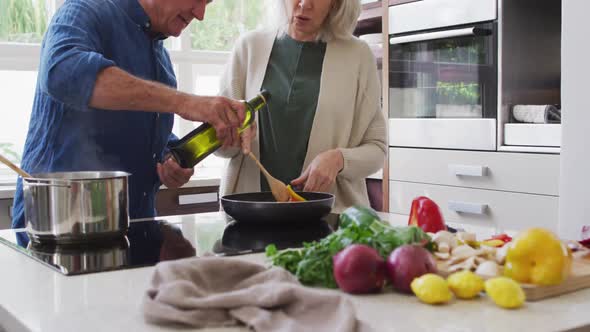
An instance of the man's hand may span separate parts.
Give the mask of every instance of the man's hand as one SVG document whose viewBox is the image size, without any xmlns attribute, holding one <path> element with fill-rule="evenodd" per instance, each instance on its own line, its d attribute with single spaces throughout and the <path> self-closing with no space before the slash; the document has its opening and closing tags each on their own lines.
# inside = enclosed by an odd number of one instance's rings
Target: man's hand
<svg viewBox="0 0 590 332">
<path fill-rule="evenodd" d="M 173 189 L 178 188 L 188 182 L 194 173 L 194 168 L 187 169 L 181 168 L 171 157 L 163 163 L 157 163 L 157 172 L 161 182 L 168 188 Z"/>
<path fill-rule="evenodd" d="M 244 121 L 245 115 L 245 106 L 243 102 L 238 101 L 223 97 L 210 97 L 194 96 L 186 96 L 180 104 L 176 114 L 187 120 L 206 122 L 215 128 L 218 139 L 222 142 L 223 146 L 226 147 L 237 145 L 240 140 L 238 133 L 238 129 Z"/>
<path fill-rule="evenodd" d="M 333 150 L 329 150 L 317 155 L 308 167 L 299 178 L 291 181 L 291 185 L 304 187 L 303 191 L 310 192 L 328 192 L 334 183 L 337 176 L 344 166 L 344 160 L 342 154 L 337 148 Z"/>
</svg>

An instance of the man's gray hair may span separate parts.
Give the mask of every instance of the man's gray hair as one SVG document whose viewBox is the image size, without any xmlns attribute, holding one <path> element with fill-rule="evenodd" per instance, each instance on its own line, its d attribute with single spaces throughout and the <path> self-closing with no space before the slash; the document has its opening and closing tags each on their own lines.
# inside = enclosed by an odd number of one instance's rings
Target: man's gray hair
<svg viewBox="0 0 590 332">
<path fill-rule="evenodd" d="M 361 12 L 361 7 L 360 0 L 334 0 L 334 5 L 326 18 L 317 39 L 327 42 L 336 39 L 346 40 L 351 38 Z M 291 0 L 267 0 L 267 25 L 277 29 L 282 33 L 286 33 L 288 28 L 289 20 L 293 9 L 285 4 Z"/>
</svg>

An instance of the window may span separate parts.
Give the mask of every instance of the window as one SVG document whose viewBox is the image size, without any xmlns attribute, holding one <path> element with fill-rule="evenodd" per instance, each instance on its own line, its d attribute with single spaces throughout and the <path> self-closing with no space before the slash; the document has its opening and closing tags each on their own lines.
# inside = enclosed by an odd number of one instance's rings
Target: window
<svg viewBox="0 0 590 332">
<path fill-rule="evenodd" d="M 28 43 L 36 43 L 40 42 L 47 27 L 51 13 L 49 9 L 51 6 L 50 1 L 42 0 L 0 0 L 0 41 Z"/>
<path fill-rule="evenodd" d="M 4 120 L 0 122 L 0 153 L 15 162 L 20 162 L 20 157 L 26 136 L 30 114 L 33 102 L 37 73 L 36 71 L 14 71 L 0 70 L 0 91 L 2 91 L 2 103 L 9 106 L 3 108 L 3 115 L 6 113 Z"/>
<path fill-rule="evenodd" d="M 0 128 L 0 152 L 16 163 L 20 162 L 32 106 L 40 53 L 40 43 L 52 16 L 64 0 L 0 0 L 0 98 L 2 102 Z M 180 90 L 201 95 L 215 95 L 218 91 L 220 78 L 233 43 L 239 35 L 258 26 L 258 20 L 261 16 L 264 1 L 256 0 L 216 0 L 207 6 L 205 20 L 201 22 L 195 21 L 177 38 L 169 38 L 164 42 L 173 62 Z M 211 156 L 197 166 L 196 176 L 220 176 L 225 161 Z M 173 132 L 181 137 L 195 128 L 198 124 L 177 118 Z M 16 176 L 6 167 L 0 164 L 0 183 L 14 183 Z"/>
<path fill-rule="evenodd" d="M 0 127 L 0 153 L 15 163 L 19 164 L 28 127 L 28 123 L 32 106 L 39 60 L 40 48 L 39 44 L 47 28 L 49 21 L 55 10 L 57 2 L 63 0 L 0 0 L 0 99 L 2 103 Z M 7 183 L 15 183 L 16 175 L 5 166 L 0 165 L 0 184 Z"/>
<path fill-rule="evenodd" d="M 205 20 L 200 22 L 194 22 L 189 29 L 191 40 L 192 49 L 201 50 L 230 51 L 234 41 L 243 33 L 254 29 L 258 26 L 261 15 L 263 9 L 264 1 L 258 0 L 216 0 L 207 6 Z"/>
</svg>

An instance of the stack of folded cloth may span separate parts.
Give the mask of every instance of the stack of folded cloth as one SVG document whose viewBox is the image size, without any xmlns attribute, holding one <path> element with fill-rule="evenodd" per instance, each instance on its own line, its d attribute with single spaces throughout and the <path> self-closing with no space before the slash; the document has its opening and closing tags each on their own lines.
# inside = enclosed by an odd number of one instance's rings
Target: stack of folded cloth
<svg viewBox="0 0 590 332">
<path fill-rule="evenodd" d="M 261 265 L 231 258 L 204 257 L 164 262 L 157 264 L 152 280 L 152 284 L 143 301 L 143 314 L 148 322 L 156 324 L 179 324 L 195 328 L 216 327 L 243 324 L 257 331 L 371 331 L 370 327 L 358 320 L 353 306 L 347 298 L 333 291 L 309 288 L 301 285 L 294 276 L 284 269 L 274 267 L 269 269 Z"/>
<path fill-rule="evenodd" d="M 561 108 L 557 105 L 514 105 L 512 111 L 512 115 L 516 122 L 529 123 L 561 123 Z"/>
</svg>

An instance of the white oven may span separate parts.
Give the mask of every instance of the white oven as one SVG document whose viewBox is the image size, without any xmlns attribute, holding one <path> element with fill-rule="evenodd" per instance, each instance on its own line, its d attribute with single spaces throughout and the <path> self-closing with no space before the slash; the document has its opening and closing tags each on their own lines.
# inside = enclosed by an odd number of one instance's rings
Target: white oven
<svg viewBox="0 0 590 332">
<path fill-rule="evenodd" d="M 425 0 L 389 7 L 389 142 L 390 146 L 405 147 L 480 150 L 496 150 L 498 87 L 498 10 L 496 0 Z"/>
</svg>

